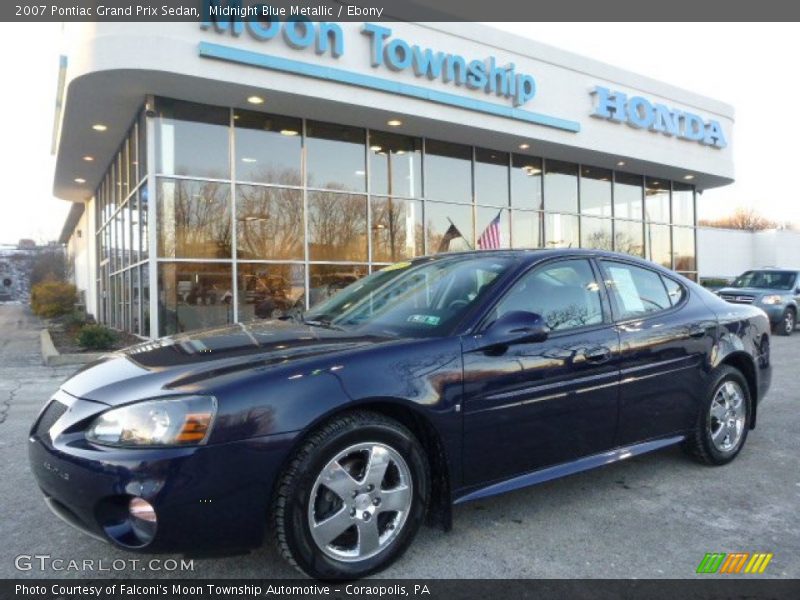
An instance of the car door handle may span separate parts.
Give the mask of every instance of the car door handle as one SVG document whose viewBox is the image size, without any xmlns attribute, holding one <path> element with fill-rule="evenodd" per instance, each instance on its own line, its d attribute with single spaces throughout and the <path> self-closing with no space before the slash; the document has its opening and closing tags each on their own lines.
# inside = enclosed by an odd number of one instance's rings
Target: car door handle
<svg viewBox="0 0 800 600">
<path fill-rule="evenodd" d="M 581 355 L 586 361 L 594 363 L 604 363 L 611 359 L 612 354 L 610 349 L 605 347 L 591 349 L 584 352 Z"/>
<path fill-rule="evenodd" d="M 705 327 L 699 326 L 694 326 L 689 329 L 689 337 L 694 338 L 701 338 L 706 335 L 706 331 Z"/>
</svg>

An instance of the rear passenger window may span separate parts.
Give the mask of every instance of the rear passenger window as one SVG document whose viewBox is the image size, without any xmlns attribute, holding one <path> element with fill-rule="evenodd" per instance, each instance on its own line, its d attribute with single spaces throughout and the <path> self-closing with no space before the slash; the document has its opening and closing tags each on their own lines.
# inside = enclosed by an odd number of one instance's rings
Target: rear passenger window
<svg viewBox="0 0 800 600">
<path fill-rule="evenodd" d="M 662 276 L 662 280 L 666 288 L 672 306 L 677 305 L 683 299 L 686 292 L 682 285 L 671 279 Z"/>
<path fill-rule="evenodd" d="M 672 305 L 665 283 L 660 275 L 653 271 L 627 264 L 605 261 L 601 261 L 606 274 L 606 284 L 615 300 L 621 318 L 631 318 L 669 309 Z"/>
</svg>

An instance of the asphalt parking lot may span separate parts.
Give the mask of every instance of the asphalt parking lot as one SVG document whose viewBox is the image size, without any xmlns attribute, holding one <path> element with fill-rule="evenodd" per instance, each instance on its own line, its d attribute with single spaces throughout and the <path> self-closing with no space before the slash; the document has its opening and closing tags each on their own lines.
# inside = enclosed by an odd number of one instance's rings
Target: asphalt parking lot
<svg viewBox="0 0 800 600">
<path fill-rule="evenodd" d="M 535 487 L 455 508 L 453 530 L 446 534 L 434 529 L 423 529 L 404 557 L 379 576 L 398 578 L 690 578 L 706 552 L 771 552 L 775 554 L 763 577 L 800 577 L 800 418 L 797 369 L 800 364 L 800 330 L 793 338 L 773 338 L 774 385 L 759 415 L 759 423 L 737 460 L 723 468 L 702 467 L 688 460 L 676 447 Z M 0 544 L 0 577 L 162 577 L 275 578 L 299 576 L 277 554 L 271 542 L 251 554 L 220 558 L 193 558 L 193 571 L 157 571 L 147 561 L 157 557 L 164 569 L 174 566 L 165 559 L 182 557 L 132 555 L 76 532 L 48 512 L 28 467 L 26 449 L 27 431 L 39 408 L 73 369 L 42 367 L 39 352 L 39 322 L 22 305 L 0 304 L 0 450 L 2 454 Z M 108 571 L 54 570 L 51 560 L 92 561 L 109 569 L 116 559 L 137 559 L 141 562 Z M 18 560 L 20 556 L 48 555 L 50 559 Z"/>
</svg>

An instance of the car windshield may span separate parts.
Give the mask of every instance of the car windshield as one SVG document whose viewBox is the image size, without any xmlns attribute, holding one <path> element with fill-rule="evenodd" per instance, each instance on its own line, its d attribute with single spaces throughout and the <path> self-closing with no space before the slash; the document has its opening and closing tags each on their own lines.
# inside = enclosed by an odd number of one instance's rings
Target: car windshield
<svg viewBox="0 0 800 600">
<path fill-rule="evenodd" d="M 796 273 L 791 271 L 747 271 L 736 279 L 731 287 L 740 288 L 752 288 L 767 289 L 790 290 L 794 286 Z"/>
<path fill-rule="evenodd" d="M 511 259 L 494 257 L 454 257 L 415 264 L 401 263 L 391 266 L 349 286 L 324 302 L 310 309 L 304 316 L 304 321 L 309 324 L 376 334 L 418 337 L 431 337 L 445 334 L 487 293 L 512 264 Z"/>
</svg>

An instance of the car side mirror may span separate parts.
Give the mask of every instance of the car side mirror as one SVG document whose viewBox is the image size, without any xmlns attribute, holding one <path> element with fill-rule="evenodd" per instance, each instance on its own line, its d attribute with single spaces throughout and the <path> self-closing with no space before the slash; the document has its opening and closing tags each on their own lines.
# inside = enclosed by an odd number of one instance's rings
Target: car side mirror
<svg viewBox="0 0 800 600">
<path fill-rule="evenodd" d="M 503 315 L 491 324 L 484 334 L 481 347 L 498 346 L 506 346 L 525 343 L 536 343 L 545 341 L 548 337 L 550 330 L 541 316 L 535 313 L 524 311 L 511 311 Z"/>
</svg>

